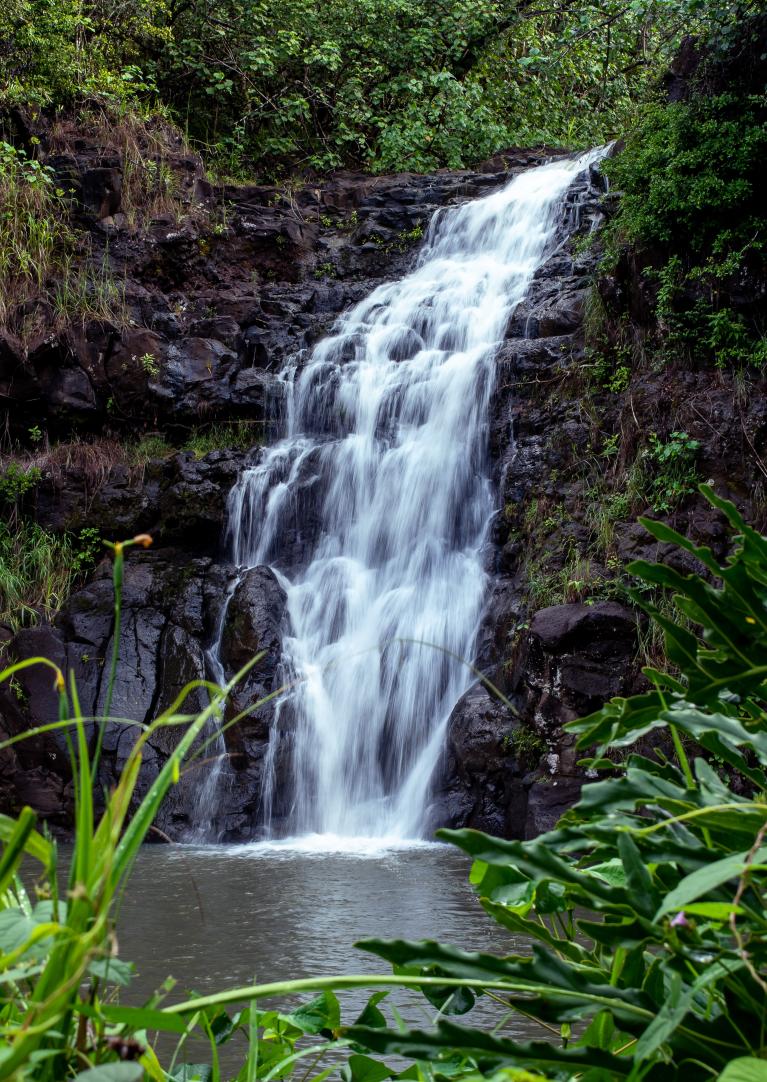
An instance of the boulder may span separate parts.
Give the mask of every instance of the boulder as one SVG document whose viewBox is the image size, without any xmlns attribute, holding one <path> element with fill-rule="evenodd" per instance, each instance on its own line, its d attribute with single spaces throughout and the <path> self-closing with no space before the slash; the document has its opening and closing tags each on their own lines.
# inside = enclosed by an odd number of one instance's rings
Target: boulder
<svg viewBox="0 0 767 1082">
<path fill-rule="evenodd" d="M 476 683 L 463 695 L 452 712 L 447 727 L 445 752 L 436 783 L 430 819 L 433 826 L 466 826 L 506 837 L 523 837 L 525 823 L 525 795 L 521 786 L 522 771 L 515 750 L 514 735 L 520 724 L 514 714 L 481 683 Z"/>
</svg>

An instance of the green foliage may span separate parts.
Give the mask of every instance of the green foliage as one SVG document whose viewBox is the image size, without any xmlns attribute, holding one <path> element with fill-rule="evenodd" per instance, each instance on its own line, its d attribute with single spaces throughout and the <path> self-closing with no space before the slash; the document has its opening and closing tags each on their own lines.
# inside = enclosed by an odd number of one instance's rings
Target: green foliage
<svg viewBox="0 0 767 1082">
<path fill-rule="evenodd" d="M 80 0 L 9 0 L 0 11 L 0 90 L 4 102 L 38 106 L 69 104 L 78 98 L 100 93 L 118 101 L 156 92 L 150 76 L 145 70 L 147 56 L 168 38 L 163 24 L 169 10 L 164 0 L 127 0 L 119 4 L 85 4 Z"/>
<path fill-rule="evenodd" d="M 484 158 L 503 145 L 537 142 L 594 143 L 616 130 L 643 89 L 648 74 L 666 57 L 683 26 L 710 24 L 710 11 L 685 3 L 660 5 L 642 0 L 630 5 L 583 1 L 547 8 L 522 0 L 515 4 L 453 0 L 437 5 L 421 0 L 333 0 L 320 6 L 301 0 L 276 5 L 266 0 L 230 0 L 218 5 L 216 21 L 206 19 L 206 6 L 198 0 L 189 4 L 174 25 L 168 67 L 158 72 L 158 83 L 168 96 L 183 85 L 183 107 L 194 136 L 216 148 L 230 172 L 239 168 L 243 154 L 258 163 L 302 161 L 321 171 L 344 164 L 360 164 L 375 170 L 453 168 Z M 636 63 L 637 39 L 643 39 L 643 57 Z"/>
<path fill-rule="evenodd" d="M 552 566 L 551 562 L 533 562 L 527 567 L 528 595 L 533 610 L 582 600 L 590 595 L 601 580 L 596 578 L 590 560 L 581 553 L 576 545 L 571 543 L 567 547 L 563 566 Z"/>
<path fill-rule="evenodd" d="M 93 527 L 85 527 L 79 531 L 76 541 L 73 545 L 74 550 L 73 557 L 73 569 L 76 574 L 87 571 L 97 562 L 97 558 L 103 553 L 103 544 L 100 531 Z"/>
<path fill-rule="evenodd" d="M 86 565 L 80 557 L 82 551 L 68 536 L 54 534 L 33 523 L 21 519 L 13 528 L 6 522 L 0 522 L 0 622 L 16 630 L 22 626 L 37 622 L 41 615 L 48 618 L 52 617 L 69 594 L 78 574 Z"/>
<path fill-rule="evenodd" d="M 375 170 L 454 168 L 485 158 L 501 147 L 542 142 L 576 145 L 592 144 L 619 132 L 684 31 L 716 32 L 719 37 L 756 4 L 745 0 L 715 6 L 690 0 L 632 0 L 578 0 L 546 7 L 529 0 L 444 0 L 328 0 L 320 6 L 306 0 L 220 0 L 212 14 L 208 0 L 127 0 L 119 4 L 83 4 L 78 0 L 11 0 L 0 15 L 0 97 L 7 103 L 67 105 L 82 97 L 138 108 L 164 104 L 199 144 L 211 148 L 219 170 L 232 177 L 254 171 L 285 175 L 295 168 L 325 170 L 348 164 Z"/>
<path fill-rule="evenodd" d="M 537 731 L 528 725 L 521 724 L 504 736 L 503 741 L 504 747 L 510 751 L 523 765 L 525 769 L 532 769 L 537 766 L 547 747 L 546 742 Z"/>
<path fill-rule="evenodd" d="M 606 166 L 613 183 L 623 194 L 621 221 L 630 235 L 647 244 L 673 244 L 676 250 L 700 256 L 715 250 L 722 256 L 741 249 L 763 230 L 764 214 L 760 199 L 761 181 L 759 162 L 767 150 L 767 114 L 763 98 L 739 98 L 731 94 L 714 97 L 694 97 L 691 101 L 649 108 L 642 121 L 627 138 L 625 150 Z"/>
<path fill-rule="evenodd" d="M 326 277 L 335 277 L 335 265 L 331 262 L 324 262 L 319 264 L 318 264 L 314 271 L 314 277 L 319 280 Z"/>
<path fill-rule="evenodd" d="M 629 569 L 652 586 L 673 590 L 680 616 L 693 618 L 703 629 L 702 639 L 691 634 L 683 621 L 649 610 L 665 631 L 668 654 L 680 668 L 678 678 L 647 669 L 653 690 L 628 699 L 615 699 L 594 715 L 569 724 L 583 749 L 596 748 L 590 766 L 615 772 L 614 755 L 630 749 L 622 774 L 585 785 L 580 802 L 548 834 L 530 842 L 504 841 L 470 830 L 440 832 L 475 859 L 471 877 L 487 913 L 511 933 L 533 940 L 533 953 L 501 957 L 466 952 L 433 942 L 367 941 L 360 946 L 395 964 L 398 972 L 484 982 L 510 1013 L 539 1021 L 547 1040 L 523 1041 L 442 1020 L 430 1031 L 352 1027 L 350 1037 L 373 1051 L 413 1057 L 438 1077 L 490 1078 L 498 1069 L 525 1068 L 560 1080 L 678 1082 L 691 1078 L 746 1078 L 763 1062 L 767 952 L 767 668 L 763 662 L 767 641 L 767 541 L 747 526 L 732 505 L 703 490 L 737 530 L 736 546 L 725 564 L 658 522 L 643 523 L 660 542 L 676 544 L 693 554 L 714 580 L 640 562 Z M 652 733 L 656 750 L 651 757 L 630 748 Z"/>
<path fill-rule="evenodd" d="M 695 462 L 700 445 L 699 441 L 690 437 L 686 432 L 673 431 L 664 442 L 654 432 L 650 433 L 647 455 L 654 467 L 649 488 L 649 497 L 654 510 L 659 513 L 667 513 L 675 509 L 684 497 L 695 492 L 699 480 L 695 466 Z"/>
<path fill-rule="evenodd" d="M 750 277 L 764 275 L 767 220 L 761 195 L 762 179 L 759 164 L 767 151 L 767 107 L 763 96 L 696 93 L 686 102 L 647 107 L 642 119 L 628 135 L 624 151 L 605 165 L 612 182 L 623 193 L 620 212 L 613 225 L 613 240 L 633 242 L 649 253 L 654 264 L 645 271 L 655 281 L 660 354 L 667 360 L 680 355 L 696 363 L 711 360 L 719 366 L 763 365 L 767 360 L 767 343 L 762 329 L 748 310 L 738 312 L 730 299 Z"/>
<path fill-rule="evenodd" d="M 173 449 L 162 435 L 156 433 L 143 436 L 134 444 L 126 445 L 126 456 L 129 463 L 136 466 L 144 466 L 153 459 L 166 457 L 173 453 Z"/>
<path fill-rule="evenodd" d="M 42 477 L 41 470 L 37 467 L 32 466 L 25 468 L 17 462 L 12 462 L 0 472 L 0 502 L 16 504 L 23 498 L 25 494 L 36 487 Z"/>
<path fill-rule="evenodd" d="M 197 460 L 216 450 L 247 450 L 263 441 L 263 433 L 261 427 L 245 420 L 241 420 L 227 424 L 219 424 L 194 431 L 182 446 L 183 450 L 192 452 Z"/>
<path fill-rule="evenodd" d="M 63 191 L 55 187 L 52 170 L 5 142 L 0 142 L 0 323 L 7 323 L 15 307 L 24 303 L 33 292 L 43 287 L 55 261 L 57 248 L 68 243 L 68 231 L 60 225 L 64 211 L 62 201 Z"/>
<path fill-rule="evenodd" d="M 25 330 L 26 302 L 41 297 L 49 301 L 57 313 L 68 317 L 81 316 L 121 320 L 124 304 L 106 261 L 96 267 L 87 251 L 79 254 L 77 240 L 69 225 L 69 209 L 64 190 L 56 186 L 52 169 L 6 142 L 0 141 L 0 322 L 23 335 Z"/>
<path fill-rule="evenodd" d="M 148 352 L 139 357 L 139 362 L 143 370 L 150 378 L 154 378 L 158 375 L 160 370 L 158 362 L 153 353 Z"/>
</svg>

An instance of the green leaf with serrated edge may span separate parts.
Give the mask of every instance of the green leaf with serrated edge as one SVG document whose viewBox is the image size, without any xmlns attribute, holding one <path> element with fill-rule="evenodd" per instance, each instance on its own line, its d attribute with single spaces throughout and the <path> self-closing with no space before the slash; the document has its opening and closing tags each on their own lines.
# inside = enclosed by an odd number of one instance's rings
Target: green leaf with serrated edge
<svg viewBox="0 0 767 1082">
<path fill-rule="evenodd" d="M 586 953 L 580 944 L 555 937 L 546 926 L 538 921 L 526 919 L 517 912 L 483 897 L 480 902 L 487 913 L 498 923 L 512 932 L 531 939 L 535 939 L 557 950 L 565 956 L 576 962 L 586 960 Z"/>
<path fill-rule="evenodd" d="M 453 841 L 470 854 L 491 863 L 495 861 L 512 863 L 516 869 L 536 878 L 552 879 L 561 883 L 586 888 L 594 895 L 597 904 L 605 902 L 618 906 L 626 903 L 626 890 L 588 876 L 552 852 L 543 839 L 525 843 L 492 838 L 477 831 L 467 829 L 458 831 L 440 830 L 437 836 L 445 840 Z"/>
<path fill-rule="evenodd" d="M 645 517 L 640 517 L 639 522 L 651 535 L 661 542 L 673 544 L 693 554 L 705 566 L 716 575 L 720 574 L 721 566 L 715 557 L 711 549 L 705 546 L 699 546 L 663 522 Z"/>
</svg>

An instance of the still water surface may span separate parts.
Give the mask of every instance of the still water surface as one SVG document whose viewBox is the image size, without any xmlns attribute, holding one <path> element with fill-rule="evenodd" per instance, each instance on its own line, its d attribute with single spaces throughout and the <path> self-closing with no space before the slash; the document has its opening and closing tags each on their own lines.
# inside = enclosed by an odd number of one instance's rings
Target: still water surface
<svg viewBox="0 0 767 1082">
<path fill-rule="evenodd" d="M 190 990 L 203 994 L 252 983 L 327 974 L 391 972 L 387 963 L 353 948 L 355 940 L 368 936 L 415 939 L 432 938 L 464 948 L 503 954 L 526 946 L 485 916 L 467 879 L 471 861 L 452 847 L 424 844 L 383 850 L 379 839 L 367 852 L 355 839 L 355 851 L 323 851 L 310 840 L 297 849 L 279 844 L 229 847 L 155 846 L 142 849 L 118 921 L 121 957 L 135 962 L 138 972 L 126 999 L 139 1004 L 171 974 L 178 981 L 173 997 L 181 998 Z M 409 1023 L 423 1026 L 431 1023 L 435 1012 L 420 996 L 403 1000 L 401 993 L 396 1001 Z M 342 993 L 343 1020 L 352 1020 L 369 993 L 354 991 Z M 498 1022 L 500 1008 L 488 1002 L 468 1015 L 466 1022 Z M 503 1027 L 505 1035 L 530 1036 L 530 1023 L 518 1016 Z"/>
</svg>

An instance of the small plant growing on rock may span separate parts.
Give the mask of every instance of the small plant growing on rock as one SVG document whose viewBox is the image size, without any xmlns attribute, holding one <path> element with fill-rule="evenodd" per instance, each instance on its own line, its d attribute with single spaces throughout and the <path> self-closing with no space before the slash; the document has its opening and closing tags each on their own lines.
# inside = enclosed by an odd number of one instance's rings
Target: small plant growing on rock
<svg viewBox="0 0 767 1082">
<path fill-rule="evenodd" d="M 695 462 L 700 446 L 700 442 L 690 437 L 686 432 L 673 431 L 666 441 L 662 441 L 655 432 L 650 433 L 648 454 L 649 458 L 659 469 L 650 486 L 649 495 L 655 511 L 659 513 L 667 513 L 674 510 L 684 497 L 695 492 L 698 478 Z"/>
<path fill-rule="evenodd" d="M 41 470 L 36 466 L 24 467 L 17 462 L 13 462 L 0 473 L 0 501 L 5 503 L 16 504 L 30 491 L 35 488 L 40 481 L 42 476 Z"/>
<path fill-rule="evenodd" d="M 150 352 L 147 352 L 138 359 L 144 372 L 151 378 L 155 378 L 159 373 L 160 369 L 159 364 L 154 354 Z"/>
<path fill-rule="evenodd" d="M 128 460 L 133 466 L 145 466 L 150 460 L 167 457 L 173 450 L 162 435 L 156 434 L 149 434 L 142 437 L 137 443 L 130 445 L 126 448 Z"/>
</svg>

